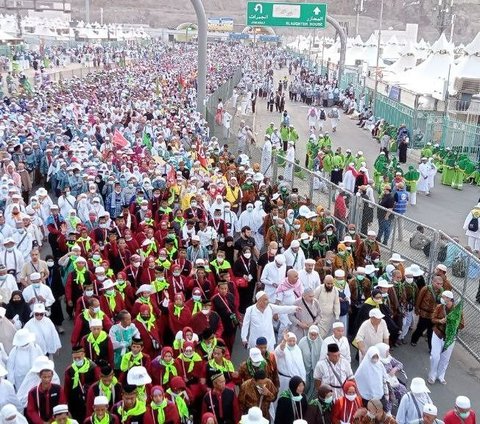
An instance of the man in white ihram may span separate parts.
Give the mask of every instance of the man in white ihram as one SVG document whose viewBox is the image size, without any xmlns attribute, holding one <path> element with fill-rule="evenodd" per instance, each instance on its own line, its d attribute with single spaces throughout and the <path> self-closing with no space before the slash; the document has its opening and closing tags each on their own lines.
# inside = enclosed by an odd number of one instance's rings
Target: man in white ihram
<svg viewBox="0 0 480 424">
<path fill-rule="evenodd" d="M 273 319 L 275 315 L 282 314 L 288 314 L 297 312 L 300 308 L 294 305 L 288 306 L 277 305 L 270 303 L 268 295 L 263 291 L 258 291 L 255 297 L 257 299 L 255 304 L 247 308 L 244 318 L 241 331 L 242 344 L 247 348 L 256 347 L 256 339 L 264 336 L 267 340 L 267 347 L 269 351 L 273 351 L 275 343 L 275 336 L 273 326 Z"/>
<path fill-rule="evenodd" d="M 41 282 L 41 274 L 35 272 L 30 275 L 31 284 L 24 289 L 23 294 L 26 303 L 30 304 L 30 309 L 33 310 L 34 304 L 39 303 L 43 303 L 47 310 L 55 301 L 51 288 L 45 284 Z"/>
<path fill-rule="evenodd" d="M 334 343 L 338 345 L 341 357 L 351 364 L 351 357 L 350 346 L 347 338 L 344 334 L 345 332 L 345 328 L 343 322 L 337 321 L 332 324 L 333 331 L 332 335 L 324 339 L 322 345 L 320 355 L 320 360 L 326 359 L 327 355 L 327 349 L 328 345 Z"/>
<path fill-rule="evenodd" d="M 300 242 L 297 240 L 293 240 L 291 243 L 289 248 L 285 250 L 284 255 L 286 259 L 286 264 L 287 268 L 291 268 L 299 271 L 304 268 L 305 260 L 305 255 L 303 251 L 300 247 Z"/>
<path fill-rule="evenodd" d="M 314 270 L 315 263 L 315 259 L 305 259 L 304 269 L 300 270 L 298 274 L 299 279 L 301 282 L 304 289 L 310 288 L 315 291 L 320 284 L 320 277 L 317 271 Z"/>
<path fill-rule="evenodd" d="M 260 280 L 264 286 L 264 290 L 267 295 L 270 302 L 275 302 L 276 298 L 276 291 L 281 281 L 283 281 L 286 275 L 286 257 L 282 254 L 278 254 L 280 255 L 276 255 L 274 261 L 270 262 L 266 264 L 262 272 Z"/>
<path fill-rule="evenodd" d="M 410 386 L 410 391 L 405 394 L 401 399 L 397 412 L 396 419 L 398 424 L 409 424 L 422 418 L 422 412 L 425 404 L 431 404 L 432 401 L 429 395 L 430 391 L 426 385 L 424 379 L 417 377 L 412 379 Z"/>
</svg>

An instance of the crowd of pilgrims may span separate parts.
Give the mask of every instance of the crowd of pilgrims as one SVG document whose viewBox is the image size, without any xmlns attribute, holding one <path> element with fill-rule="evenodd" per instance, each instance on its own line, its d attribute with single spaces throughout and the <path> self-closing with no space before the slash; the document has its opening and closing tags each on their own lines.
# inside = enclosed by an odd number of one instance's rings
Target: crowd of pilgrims
<svg viewBox="0 0 480 424">
<path fill-rule="evenodd" d="M 431 337 L 436 300 L 449 285 L 444 266 L 436 269 L 439 287 L 426 284 L 419 266 L 404 267 L 402 257 L 394 256 L 384 263 L 374 233 L 363 239 L 351 224 L 345 237 L 339 239 L 332 216 L 281 179 L 273 181 L 259 173 L 260 164 L 240 165 L 235 155 L 209 135 L 205 120 L 195 111 L 195 46 L 165 46 L 160 44 L 139 48 L 129 65 L 52 85 L 30 97 L 8 99 L 0 106 L 2 131 L 0 197 L 0 302 L 0 422 L 7 424 L 141 424 L 360 423 L 432 423 L 437 414 L 423 378 L 414 378 L 409 385 L 400 375 L 404 366 L 389 353 L 405 339 L 416 311 L 421 317 L 416 342 L 427 328 Z M 208 90 L 213 91 L 240 62 L 250 70 L 287 62 L 283 50 L 238 46 L 210 45 Z M 467 397 L 459 396 L 444 421 L 448 424 L 474 424 L 475 414 Z M 65 355 L 70 335 L 71 361 L 66 370 L 55 369 L 56 353 Z M 357 342 L 361 363 L 354 375 L 348 336 Z M 373 343 L 365 326 L 382 327 L 381 339 Z M 62 326 L 65 318 L 73 321 L 73 331 L 68 336 Z M 231 361 L 236 349 L 239 366 Z M 246 351 L 236 342 L 238 332 Z M 418 293 L 429 300 L 419 304 Z"/>
</svg>

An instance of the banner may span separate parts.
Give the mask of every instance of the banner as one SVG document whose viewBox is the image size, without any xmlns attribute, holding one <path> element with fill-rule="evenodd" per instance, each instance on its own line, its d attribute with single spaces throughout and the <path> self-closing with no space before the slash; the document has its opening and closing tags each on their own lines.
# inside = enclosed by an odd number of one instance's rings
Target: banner
<svg viewBox="0 0 480 424">
<path fill-rule="evenodd" d="M 208 31 L 211 32 L 233 32 L 234 28 L 234 19 L 229 17 L 209 17 L 208 20 Z"/>
</svg>

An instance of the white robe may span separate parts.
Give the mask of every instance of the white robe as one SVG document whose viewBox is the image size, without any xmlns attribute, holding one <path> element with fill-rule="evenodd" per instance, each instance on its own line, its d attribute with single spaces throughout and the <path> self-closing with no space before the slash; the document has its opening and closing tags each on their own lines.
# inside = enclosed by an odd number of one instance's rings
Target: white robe
<svg viewBox="0 0 480 424">
<path fill-rule="evenodd" d="M 7 404 L 12 404 L 16 407 L 18 411 L 23 411 L 23 408 L 19 401 L 18 397 L 15 393 L 15 390 L 11 382 L 10 382 L 4 378 L 0 377 L 0 409 L 4 407 Z"/>
<path fill-rule="evenodd" d="M 355 178 L 353 174 L 352 170 L 347 170 L 344 174 L 343 179 L 343 183 L 346 190 L 351 192 L 353 193 L 354 192 L 355 184 Z"/>
<path fill-rule="evenodd" d="M 291 248 L 290 246 L 284 253 L 286 260 L 286 265 L 287 267 L 291 267 L 296 270 L 299 271 L 304 269 L 305 261 L 305 255 L 302 249 L 300 247 L 297 253 L 294 253 Z"/>
<path fill-rule="evenodd" d="M 35 334 L 37 343 L 41 349 L 44 354 L 53 354 L 62 347 L 60 339 L 58 334 L 52 321 L 48 317 L 44 316 L 41 320 L 38 320 L 34 317 L 29 320 L 25 325 L 24 328 L 30 331 Z"/>
<path fill-rule="evenodd" d="M 31 368 L 35 358 L 44 354 L 44 353 L 38 344 L 34 343 L 30 343 L 25 347 L 20 347 L 14 346 L 11 351 L 7 363 L 8 379 L 16 388 L 20 387 L 25 377 Z"/>
<path fill-rule="evenodd" d="M 430 189 L 434 188 L 435 184 L 435 176 L 437 173 L 437 168 L 433 162 L 432 158 L 431 160 L 430 158 L 427 164 L 429 168 L 428 176 L 429 174 L 428 181 L 429 187 Z"/>
<path fill-rule="evenodd" d="M 350 345 L 348 341 L 347 337 L 344 336 L 339 339 L 336 339 L 333 334 L 323 340 L 320 356 L 320 360 L 327 358 L 327 349 L 329 344 L 336 344 L 339 348 L 341 357 L 346 360 L 350 365 L 351 361 L 351 356 Z"/>
<path fill-rule="evenodd" d="M 265 265 L 262 272 L 260 280 L 263 285 L 265 286 L 264 290 L 268 297 L 270 302 L 275 302 L 276 296 L 276 291 L 277 287 L 280 283 L 285 278 L 286 274 L 286 265 L 282 265 L 279 269 L 276 265 L 275 260 Z"/>
<path fill-rule="evenodd" d="M 420 176 L 417 183 L 417 191 L 422 192 L 429 192 L 430 187 L 429 186 L 429 178 L 430 168 L 428 164 L 426 163 L 421 163 L 419 166 L 418 170 L 420 174 Z"/>
<path fill-rule="evenodd" d="M 0 295 L 2 298 L 4 303 L 6 304 L 10 301 L 12 292 L 18 290 L 18 286 L 16 281 L 14 277 L 9 274 L 5 274 L 4 278 L 0 277 Z"/>
<path fill-rule="evenodd" d="M 304 269 L 303 269 L 299 271 L 298 275 L 301 282 L 304 290 L 311 289 L 315 291 L 320 284 L 320 277 L 318 272 L 314 270 L 311 270 L 313 271 L 309 273 Z"/>
<path fill-rule="evenodd" d="M 0 424 L 28 424 L 28 422 L 26 418 L 19 412 L 17 411 L 16 415 L 16 419 L 13 421 L 8 421 L 4 420 L 0 415 Z"/>
<path fill-rule="evenodd" d="M 12 344 L 14 336 L 16 332 L 16 328 L 11 321 L 4 317 L 0 317 L 0 343 L 2 343 L 5 350 L 7 354 L 9 354 L 13 346 Z"/>
<path fill-rule="evenodd" d="M 287 150 L 286 155 L 286 159 L 287 161 L 285 165 L 284 175 L 284 179 L 289 182 L 293 181 L 294 164 L 295 158 L 295 150 L 293 146 L 294 145 L 290 145 Z"/>
<path fill-rule="evenodd" d="M 300 376 L 304 382 L 306 379 L 306 372 L 301 349 L 296 344 L 291 350 L 288 345 L 282 350 L 279 344 L 275 349 L 275 354 L 277 361 L 277 369 L 278 369 L 280 385 L 279 390 L 280 393 L 287 389 L 288 389 L 291 377 L 296 376 Z"/>
<path fill-rule="evenodd" d="M 379 361 L 376 364 L 372 363 L 371 359 L 375 354 L 380 356 L 378 349 L 374 345 L 368 349 L 364 359 L 360 364 L 355 374 L 355 379 L 359 393 L 363 399 L 370 400 L 375 399 L 379 399 L 383 398 L 387 377 L 386 371 L 383 364 Z"/>
<path fill-rule="evenodd" d="M 427 393 L 415 394 L 409 392 L 404 395 L 401 400 L 397 411 L 396 418 L 398 424 L 408 424 L 413 422 L 419 419 L 417 411 L 413 397 L 414 395 L 421 414 L 422 413 L 424 405 L 428 403 L 433 403 L 430 397 Z"/>
<path fill-rule="evenodd" d="M 272 158 L 272 144 L 270 140 L 266 140 L 264 144 L 262 149 L 261 166 L 261 171 L 260 171 L 263 175 L 267 177 L 271 177 L 272 175 L 272 164 L 271 166 Z"/>
<path fill-rule="evenodd" d="M 41 302 L 37 299 L 35 303 L 44 303 L 45 307 L 46 308 L 50 307 L 55 301 L 51 288 L 46 285 L 41 283 L 39 288 L 34 288 L 33 285 L 30 285 L 25 288 L 23 292 L 23 296 L 26 303 L 30 303 L 31 299 L 38 297 L 43 297 L 45 300 L 45 302 Z M 33 310 L 33 304 L 30 305 L 31 310 Z"/>
<path fill-rule="evenodd" d="M 247 342 L 249 348 L 256 347 L 256 340 L 260 337 L 265 337 L 267 340 L 267 347 L 269 351 L 273 351 L 275 344 L 275 336 L 273 326 L 273 314 L 288 314 L 296 312 L 296 306 L 284 306 L 272 304 L 270 303 L 262 313 L 255 304 L 247 308 L 244 318 L 241 331 L 241 338 L 243 342 Z"/>
</svg>

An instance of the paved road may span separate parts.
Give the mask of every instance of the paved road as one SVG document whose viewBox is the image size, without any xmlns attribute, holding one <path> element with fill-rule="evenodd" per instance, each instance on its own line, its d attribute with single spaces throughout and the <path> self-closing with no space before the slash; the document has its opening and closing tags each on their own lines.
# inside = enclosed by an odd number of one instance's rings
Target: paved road
<svg viewBox="0 0 480 424">
<path fill-rule="evenodd" d="M 480 198 L 480 189 L 476 186 L 466 185 L 462 192 L 440 184 L 440 175 L 436 176 L 436 186 L 432 191 L 432 195 L 428 197 L 418 194 L 416 206 L 409 206 L 407 216 L 415 220 L 425 223 L 432 227 L 440 229 L 452 236 L 459 236 L 462 242 L 466 242 L 462 227 L 466 216 Z M 323 129 L 330 132 L 334 147 L 342 147 L 343 153 L 349 147 L 354 155 L 358 150 L 362 150 L 367 160 L 367 166 L 369 170 L 373 170 L 373 164 L 379 152 L 379 144 L 373 139 L 368 131 L 359 129 L 355 124 L 357 123 L 341 112 L 339 128 L 336 133 L 332 134 L 329 119 Z M 288 95 L 285 108 L 291 117 L 291 122 L 296 128 L 300 138 L 296 148 L 296 156 L 303 165 L 306 151 L 306 144 L 309 134 L 307 118 L 308 107 L 302 103 L 289 102 Z M 256 111 L 254 131 L 258 133 L 257 140 L 259 146 L 263 145 L 263 134 L 271 121 L 280 127 L 281 115 L 275 112 L 271 113 L 266 111 L 266 104 L 264 99 L 258 99 Z M 419 157 L 419 152 L 408 152 L 408 165 L 412 164 L 416 165 Z M 288 71 L 282 70 L 275 73 L 275 79 L 288 75 Z"/>
</svg>

